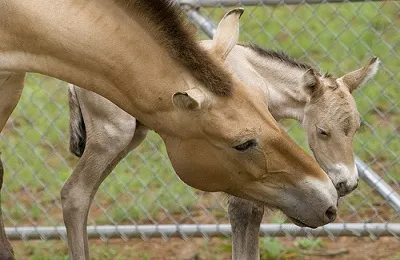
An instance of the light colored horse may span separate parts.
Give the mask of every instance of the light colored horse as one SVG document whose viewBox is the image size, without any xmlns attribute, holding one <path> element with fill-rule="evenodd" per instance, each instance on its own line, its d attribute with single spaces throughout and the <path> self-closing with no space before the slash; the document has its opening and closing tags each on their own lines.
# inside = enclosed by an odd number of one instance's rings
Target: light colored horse
<svg viewBox="0 0 400 260">
<path fill-rule="evenodd" d="M 253 81 L 262 81 L 264 92 L 269 101 L 269 110 L 276 119 L 292 118 L 301 122 L 306 130 L 310 146 L 317 160 L 328 173 L 341 195 L 347 194 L 357 186 L 358 175 L 355 169 L 352 147 L 352 140 L 359 125 L 359 118 L 355 103 L 351 93 L 374 75 L 377 70 L 379 62 L 375 57 L 366 67 L 347 74 L 341 78 L 324 75 L 320 75 L 318 71 L 305 64 L 297 62 L 284 55 L 271 51 L 264 50 L 254 46 L 235 46 L 232 52 L 228 55 L 227 64 L 242 80 L 250 86 L 254 85 Z M 91 139 L 98 146 L 110 147 L 117 143 L 118 150 L 122 153 L 119 157 L 110 150 L 108 161 L 114 163 L 106 168 L 107 174 L 112 170 L 113 166 L 129 152 L 142 142 L 148 129 L 129 115 L 120 110 L 114 105 L 100 96 L 75 87 L 71 85 L 70 90 L 71 125 L 71 151 L 80 156 L 87 154 L 87 157 L 82 157 L 77 169 L 82 165 L 86 165 L 87 171 L 95 171 L 95 157 L 88 157 L 95 152 L 85 148 L 85 136 L 87 132 L 97 137 Z M 255 246 L 254 239 L 248 239 L 253 233 L 257 235 L 263 211 L 263 205 L 252 204 L 246 201 L 231 197 L 229 212 L 233 228 L 234 241 L 233 246 L 235 259 L 253 259 L 250 255 L 252 250 L 245 250 Z M 311 85 L 301 86 L 302 79 L 309 72 Z M 104 111 L 112 111 L 113 118 L 103 118 Z M 211 46 L 211 42 L 206 41 L 202 43 L 207 47 Z M 123 138 L 123 133 L 129 133 L 127 137 Z M 93 172 L 85 175 L 96 176 Z M 247 228 L 253 231 L 248 232 Z M 89 121 L 89 125 L 84 122 Z"/>
<path fill-rule="evenodd" d="M 243 10 L 235 10 L 225 17 L 225 30 L 218 34 L 209 54 L 198 46 L 193 35 L 189 33 L 176 10 L 169 1 L 155 0 L 100 0 L 96 1 L 76 0 L 0 0 L 0 126 L 1 130 L 19 99 L 23 86 L 24 72 L 37 72 L 67 81 L 103 96 L 159 134 L 165 143 L 172 166 L 181 179 L 192 187 L 207 191 L 219 191 L 280 208 L 286 215 L 305 225 L 315 227 L 335 220 L 338 195 L 330 179 L 314 160 L 301 149 L 279 126 L 267 109 L 267 101 L 259 89 L 255 88 L 251 91 L 236 77 L 227 72 L 222 63 L 237 41 L 238 29 L 237 21 Z M 88 256 L 86 237 L 86 218 L 91 199 L 105 176 L 84 185 L 74 185 L 86 176 L 73 174 L 61 192 L 71 258 L 80 259 Z M 104 157 L 107 151 L 95 149 L 99 159 L 98 170 L 106 167 Z M 72 225 L 81 228 L 71 230 Z"/>
<path fill-rule="evenodd" d="M 378 58 L 374 58 L 364 67 L 346 74 L 339 78 L 328 75 L 321 75 L 318 70 L 306 64 L 298 62 L 284 55 L 268 50 L 264 50 L 254 45 L 244 46 L 237 45 L 233 49 L 226 61 L 231 70 L 246 83 L 253 81 L 263 81 L 263 91 L 269 101 L 268 108 L 276 120 L 288 118 L 294 119 L 300 122 L 306 131 L 309 145 L 316 159 L 328 174 L 341 196 L 348 194 L 358 186 L 358 172 L 355 165 L 352 149 L 353 138 L 360 125 L 359 114 L 352 94 L 355 89 L 363 85 L 377 73 L 380 62 Z M 259 259 L 258 240 L 259 230 L 264 211 L 264 205 L 230 196 L 228 212 L 232 228 L 232 241 L 233 259 L 244 259 L 248 260 Z M 305 77 L 310 84 L 301 84 Z"/>
<path fill-rule="evenodd" d="M 264 95 L 268 100 L 268 108 L 276 119 L 290 118 L 298 120 L 306 130 L 310 146 L 317 160 L 326 171 L 342 196 L 355 189 L 358 182 L 358 175 L 355 165 L 352 149 L 353 138 L 360 124 L 359 116 L 354 99 L 351 93 L 373 76 L 377 72 L 379 60 L 374 58 L 364 67 L 338 78 L 328 75 L 321 75 L 318 70 L 306 64 L 295 61 L 285 55 L 262 49 L 254 45 L 236 45 L 228 56 L 226 62 L 229 68 L 247 85 L 261 87 Z M 107 100 L 96 94 L 71 85 L 69 89 L 70 101 L 70 129 L 71 135 L 70 150 L 81 159 L 73 173 L 80 176 L 81 185 L 88 181 L 101 182 L 97 178 L 104 178 L 110 173 L 117 163 L 144 140 L 148 128 Z M 233 259 L 258 259 L 258 233 L 264 210 L 263 204 L 251 202 L 230 196 L 229 203 L 229 214 L 233 232 Z M 213 41 L 203 41 L 202 45 L 207 49 L 211 48 Z M 102 151 L 103 155 L 100 159 L 97 150 Z M 217 33 L 223 30 L 219 25 Z M 100 170 L 98 164 L 105 164 Z M 69 229 L 80 229 L 77 226 Z"/>
<path fill-rule="evenodd" d="M 0 16 L 0 70 L 9 72 L 0 88 L 5 92 L 0 103 L 14 107 L 20 91 L 9 81 L 17 72 L 34 71 L 62 79 L 102 95 L 158 133 L 164 140 L 170 160 L 176 172 L 182 180 L 191 186 L 206 191 L 221 191 L 273 205 L 283 209 L 286 213 L 310 226 L 318 226 L 331 222 L 332 214 L 336 210 L 337 194 L 330 180 L 322 170 L 279 126 L 268 111 L 266 99 L 257 88 L 251 91 L 222 67 L 222 62 L 236 43 L 238 34 L 238 20 L 243 10 L 230 11 L 225 20 L 225 30 L 217 35 L 209 55 L 197 45 L 193 36 L 188 34 L 183 26 L 175 9 L 164 1 L 122 1 L 44 0 L 30 1 L 1 1 Z M 68 198 L 88 192 L 84 187 L 71 186 L 75 181 L 73 175 L 63 190 L 62 196 L 66 207 L 76 208 Z M 268 177 L 278 170 L 282 173 L 280 180 Z M 282 182 L 292 185 L 293 189 L 281 190 Z M 310 214 L 310 205 L 316 214 Z"/>
</svg>

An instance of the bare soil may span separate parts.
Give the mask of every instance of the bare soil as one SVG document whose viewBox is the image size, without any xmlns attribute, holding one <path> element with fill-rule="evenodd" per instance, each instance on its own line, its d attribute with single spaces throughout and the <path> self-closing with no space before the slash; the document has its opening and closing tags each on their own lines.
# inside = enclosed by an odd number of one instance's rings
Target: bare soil
<svg viewBox="0 0 400 260">
<path fill-rule="evenodd" d="M 101 240 L 90 240 L 91 259 L 126 259 L 177 260 L 198 260 L 231 259 L 230 244 L 230 239 L 224 238 L 212 238 L 208 239 L 200 238 L 190 238 L 186 240 L 179 238 L 171 238 L 167 240 L 157 238 L 146 241 L 139 239 L 133 239 L 126 241 L 119 239 L 113 239 L 106 242 Z M 263 258 L 266 259 L 293 259 L 316 260 L 400 260 L 400 240 L 392 237 L 384 237 L 374 241 L 369 238 L 342 237 L 332 240 L 329 238 L 322 238 L 323 247 L 316 250 L 308 251 L 308 253 L 300 252 L 285 254 L 279 258 Z M 40 257 L 34 256 L 26 248 L 28 243 L 30 247 L 35 247 L 35 243 L 45 243 L 47 242 L 33 241 L 28 242 L 14 241 L 13 246 L 18 253 L 18 259 L 52 259 L 51 252 L 44 251 Z M 294 240 L 287 238 L 281 238 L 280 242 L 288 248 L 294 248 Z M 65 242 L 60 241 L 55 243 L 61 253 L 67 254 Z M 20 252 L 24 250 L 27 252 Z"/>
</svg>

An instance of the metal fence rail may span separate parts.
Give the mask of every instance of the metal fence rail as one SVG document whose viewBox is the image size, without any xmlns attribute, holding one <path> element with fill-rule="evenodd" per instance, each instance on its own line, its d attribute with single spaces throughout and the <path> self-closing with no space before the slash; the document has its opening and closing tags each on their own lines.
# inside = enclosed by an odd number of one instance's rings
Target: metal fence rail
<svg viewBox="0 0 400 260">
<path fill-rule="evenodd" d="M 375 79 L 355 94 L 363 125 L 355 139 L 355 152 L 358 157 L 357 166 L 364 181 L 359 188 L 340 202 L 340 212 L 336 222 L 315 230 L 283 224 L 286 220 L 282 214 L 274 213 L 266 214 L 260 234 L 268 236 L 372 236 L 389 236 L 398 237 L 400 233 L 400 199 L 398 193 L 400 189 L 400 142 L 399 133 L 400 111 L 400 75 L 398 71 L 400 56 L 400 32 L 397 15 L 400 11 L 400 3 L 396 1 L 355 1 L 285 0 L 279 1 L 179 0 L 190 19 L 206 34 L 198 37 L 202 39 L 213 36 L 215 25 L 230 6 L 246 6 L 246 11 L 241 21 L 241 40 L 254 42 L 264 47 L 285 51 L 296 58 L 338 74 L 361 65 L 364 60 L 376 54 L 383 62 L 380 71 Z M 2 200 L 8 236 L 12 239 L 50 239 L 65 238 L 59 194 L 62 185 L 78 161 L 68 151 L 68 124 L 67 95 L 65 83 L 38 75 L 32 74 L 27 77 L 25 90 L 21 101 L 5 128 L 1 137 L 5 175 Z M 150 134 L 146 141 L 119 165 L 100 188 L 89 214 L 89 237 L 158 237 L 229 236 L 231 227 L 227 223 L 225 195 L 200 192 L 185 186 L 173 172 L 160 139 L 154 134 Z M 284 126 L 297 142 L 306 148 L 305 138 L 299 125 L 285 120 Z"/>
<path fill-rule="evenodd" d="M 205 236 L 209 237 L 228 236 L 231 234 L 231 225 L 227 224 L 207 224 L 191 225 L 182 224 L 178 225 L 129 225 L 113 226 L 109 225 L 95 226 L 88 226 L 88 238 L 112 238 L 116 237 L 131 238 L 144 238 L 161 237 L 165 238 L 172 237 L 201 237 Z M 303 228 L 290 224 L 262 224 L 260 228 L 260 235 L 279 237 L 291 235 L 299 237 L 310 236 L 316 237 L 329 236 L 394 236 L 400 234 L 400 224 L 390 223 L 383 224 L 381 223 L 345 223 L 341 224 L 331 224 L 315 229 Z M 40 239 L 44 240 L 66 238 L 66 228 L 63 226 L 55 227 L 28 227 L 6 228 L 7 234 L 10 240 L 31 239 Z"/>
</svg>

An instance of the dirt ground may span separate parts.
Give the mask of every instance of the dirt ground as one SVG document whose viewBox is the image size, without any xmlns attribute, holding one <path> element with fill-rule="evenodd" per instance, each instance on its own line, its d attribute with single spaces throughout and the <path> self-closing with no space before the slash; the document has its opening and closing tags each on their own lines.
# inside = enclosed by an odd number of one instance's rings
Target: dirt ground
<svg viewBox="0 0 400 260">
<path fill-rule="evenodd" d="M 156 238 L 148 241 L 144 241 L 140 239 L 134 239 L 126 241 L 119 239 L 113 239 L 106 242 L 99 240 L 90 240 L 90 245 L 91 259 L 135 259 L 142 260 L 146 259 L 157 260 L 198 260 L 231 259 L 230 246 L 230 239 L 224 238 L 212 238 L 208 239 L 200 238 L 191 238 L 186 241 L 180 238 L 171 238 L 166 241 L 160 238 Z M 392 237 L 384 237 L 374 241 L 369 238 L 363 238 L 343 237 L 338 239 L 322 238 L 323 247 L 316 250 L 312 250 L 307 253 L 298 251 L 295 253 L 288 253 L 284 254 L 279 257 L 266 257 L 263 254 L 263 248 L 259 248 L 263 259 L 276 259 L 333 260 L 400 260 L 400 240 Z M 56 251 L 48 251 L 48 249 L 37 255 L 32 254 L 32 247 L 40 247 L 38 243 L 47 243 L 47 242 L 19 242 L 14 241 L 13 245 L 16 251 L 21 250 L 25 252 L 21 254 L 17 254 L 17 259 L 66 259 L 67 249 L 63 242 L 58 241 L 55 247 Z M 294 240 L 286 238 L 279 238 L 280 242 L 287 248 L 293 247 Z M 58 252 L 56 258 L 54 252 Z"/>
<path fill-rule="evenodd" d="M 109 245 L 123 250 L 129 248 L 135 249 L 139 252 L 152 252 L 148 259 L 161 260 L 170 260 L 174 259 L 187 260 L 197 260 L 202 259 L 206 260 L 217 259 L 231 259 L 231 253 L 226 251 L 229 249 L 230 240 L 226 239 L 212 238 L 207 241 L 201 238 L 196 238 L 185 241 L 174 237 L 166 242 L 161 239 L 153 239 L 150 241 L 133 241 L 122 244 L 117 241 L 111 241 Z M 337 260 L 341 259 L 346 260 L 367 260 L 400 259 L 400 242 L 396 241 L 392 238 L 382 238 L 376 241 L 366 238 L 341 238 L 333 241 L 328 238 L 324 238 L 326 246 L 319 253 L 319 255 L 312 256 L 299 254 L 300 255 L 291 255 L 283 256 L 282 259 L 307 259 L 311 260 L 324 259 Z M 280 239 L 285 244 L 292 244 L 294 240 L 286 239 Z M 338 254 L 330 256 L 322 256 L 322 254 Z M 338 252 L 345 252 L 347 253 L 341 254 Z"/>
<path fill-rule="evenodd" d="M 212 238 L 207 241 L 201 238 L 194 238 L 187 241 L 177 238 L 173 238 L 166 242 L 161 239 L 153 239 L 150 241 L 138 241 L 136 240 L 121 244 L 121 241 L 110 241 L 109 246 L 120 248 L 120 250 L 128 249 L 134 249 L 139 252 L 151 252 L 148 259 L 161 260 L 170 260 L 174 259 L 185 260 L 198 260 L 202 259 L 206 260 L 219 259 L 231 259 L 231 253 L 227 252 L 231 241 L 227 239 Z M 337 260 L 341 259 L 346 260 L 375 260 L 392 259 L 400 260 L 400 240 L 395 241 L 393 238 L 386 237 L 373 242 L 370 238 L 341 238 L 334 241 L 328 238 L 321 239 L 326 242 L 324 248 L 320 251 L 318 255 L 312 256 L 300 254 L 283 256 L 282 259 L 300 259 L 311 260 L 324 259 Z M 293 244 L 293 240 L 287 239 L 281 239 L 282 243 L 288 245 Z M 331 256 L 322 256 L 322 254 L 334 254 Z M 338 252 L 347 252 L 342 254 Z M 102 244 L 100 241 L 99 246 Z"/>
</svg>

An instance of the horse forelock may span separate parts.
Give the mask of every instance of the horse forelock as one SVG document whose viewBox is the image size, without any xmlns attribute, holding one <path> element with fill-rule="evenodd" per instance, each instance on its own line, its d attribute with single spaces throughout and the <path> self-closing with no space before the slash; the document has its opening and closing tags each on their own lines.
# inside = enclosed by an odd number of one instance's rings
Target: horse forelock
<svg viewBox="0 0 400 260">
<path fill-rule="evenodd" d="M 116 0 L 128 13 L 135 16 L 141 15 L 147 22 L 151 23 L 152 32 L 153 36 L 160 44 L 166 48 L 170 56 L 190 72 L 193 77 L 203 84 L 209 90 L 213 93 L 220 96 L 229 96 L 232 91 L 232 83 L 231 74 L 224 69 L 204 50 L 200 47 L 192 31 L 175 1 L 167 0 Z"/>
</svg>

